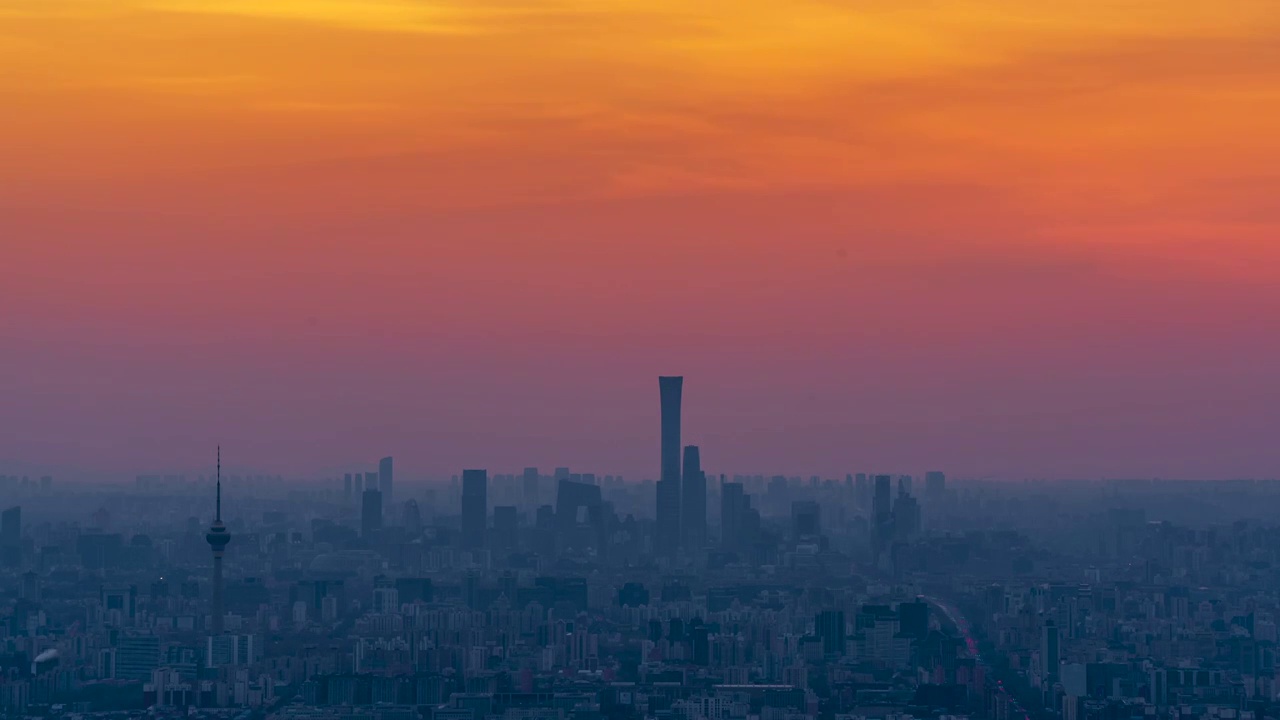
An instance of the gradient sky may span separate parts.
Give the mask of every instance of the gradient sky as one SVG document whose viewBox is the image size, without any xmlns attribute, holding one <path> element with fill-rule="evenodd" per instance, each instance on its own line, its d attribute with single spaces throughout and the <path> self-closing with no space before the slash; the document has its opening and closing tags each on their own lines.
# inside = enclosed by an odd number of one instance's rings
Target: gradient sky
<svg viewBox="0 0 1280 720">
<path fill-rule="evenodd" d="M 658 472 L 658 374 L 686 374 L 685 434 L 714 472 L 950 471 L 961 476 L 1280 476 L 1280 4 L 1273 0 L 24 0 L 0 0 L 0 467 L 97 469 L 106 474 L 205 468 L 218 441 L 236 466 L 289 474 L 332 473 L 393 453 L 407 476 L 559 465 L 652 478 Z"/>
</svg>

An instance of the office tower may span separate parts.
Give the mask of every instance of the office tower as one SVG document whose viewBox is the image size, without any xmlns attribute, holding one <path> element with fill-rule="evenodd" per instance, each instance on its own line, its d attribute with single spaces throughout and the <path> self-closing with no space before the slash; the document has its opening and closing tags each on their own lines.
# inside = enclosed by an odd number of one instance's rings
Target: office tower
<svg viewBox="0 0 1280 720">
<path fill-rule="evenodd" d="M 867 507 L 870 496 L 868 477 L 866 473 L 857 473 L 855 476 L 855 499 L 859 506 L 864 508 Z"/>
<path fill-rule="evenodd" d="M 558 482 L 561 480 L 570 480 L 571 470 L 567 467 L 557 467 L 554 471 L 553 479 Z"/>
<path fill-rule="evenodd" d="M 378 487 L 381 492 L 385 503 L 389 506 L 393 506 L 394 501 L 393 490 L 393 457 L 385 457 L 380 460 L 379 464 L 378 477 L 379 483 Z"/>
<path fill-rule="evenodd" d="M 899 625 L 901 634 L 922 640 L 928 635 L 929 627 L 929 605 L 921 599 L 913 602 L 903 602 L 898 605 Z"/>
<path fill-rule="evenodd" d="M 211 547 L 213 558 L 212 615 L 211 631 L 213 635 L 221 635 L 223 631 L 224 612 L 223 601 L 223 559 L 225 548 L 229 544 L 231 537 L 221 519 L 220 445 L 217 452 L 216 499 L 215 518 L 206 536 L 206 541 Z"/>
<path fill-rule="evenodd" d="M 493 514 L 493 544 L 496 549 L 503 551 L 510 551 L 516 548 L 518 540 L 518 511 L 516 506 L 495 506 Z"/>
<path fill-rule="evenodd" d="M 680 474 L 682 377 L 660 377 L 661 425 L 661 457 L 660 478 L 656 488 L 656 524 L 655 551 L 660 555 L 670 556 L 675 554 L 680 544 L 681 530 L 680 512 L 682 499 Z"/>
<path fill-rule="evenodd" d="M 423 528 L 420 508 L 415 499 L 411 498 L 403 505 L 402 520 L 402 525 L 412 538 L 422 533 Z"/>
<path fill-rule="evenodd" d="M 364 486 L 365 490 L 379 490 L 378 477 L 378 472 L 364 472 Z"/>
<path fill-rule="evenodd" d="M 899 493 L 894 505 L 892 523 L 894 535 L 901 540 L 910 540 L 919 532 L 921 524 L 921 512 L 919 502 L 910 495 L 908 486 L 900 480 Z"/>
<path fill-rule="evenodd" d="M 845 648 L 845 637 L 846 628 L 844 611 L 828 610 L 819 613 L 815 619 L 815 633 L 822 642 L 824 655 L 831 656 L 843 656 Z"/>
<path fill-rule="evenodd" d="M 792 540 L 799 540 L 803 538 L 812 538 L 821 534 L 820 507 L 816 501 L 808 500 L 792 501 Z"/>
<path fill-rule="evenodd" d="M 5 510 L 0 516 L 0 566 L 7 568 L 17 568 L 21 566 L 21 506 L 14 506 Z"/>
<path fill-rule="evenodd" d="M 945 494 L 946 486 L 946 482 L 945 473 L 938 471 L 931 471 L 926 473 L 925 478 L 925 489 L 926 497 L 932 502 L 941 500 Z"/>
<path fill-rule="evenodd" d="M 140 681 L 150 680 L 152 671 L 159 667 L 161 657 L 159 637 L 154 635 L 119 637 L 116 648 L 114 675 L 116 679 Z"/>
<path fill-rule="evenodd" d="M 878 553 L 886 548 L 892 536 L 891 483 L 891 478 L 888 474 L 875 476 L 871 529 L 873 534 L 872 543 L 874 549 Z"/>
<path fill-rule="evenodd" d="M 1042 630 L 1041 647 L 1041 663 L 1045 680 L 1050 682 L 1056 679 L 1059 674 L 1061 658 L 1059 640 L 1059 629 L 1051 619 L 1046 624 Z"/>
<path fill-rule="evenodd" d="M 744 487 L 742 483 L 735 482 L 721 484 L 721 544 L 727 549 L 737 549 L 742 540 L 742 531 L 746 505 Z"/>
<path fill-rule="evenodd" d="M 684 450 L 682 477 L 682 504 L 681 511 L 682 525 L 686 548 L 693 550 L 701 549 L 707 542 L 707 499 L 706 476 L 700 465 L 700 454 L 698 446 L 687 446 Z"/>
<path fill-rule="evenodd" d="M 462 478 L 461 511 L 461 536 L 463 547 L 471 549 L 477 549 L 485 547 L 487 526 L 487 489 L 488 481 L 487 470 L 464 470 Z"/>
<path fill-rule="evenodd" d="M 368 488 L 362 494 L 361 526 L 363 539 L 369 540 L 383 527 L 383 501 L 382 494 L 378 489 Z"/>
<path fill-rule="evenodd" d="M 353 482 L 353 478 L 351 473 L 346 473 L 344 477 L 344 497 L 348 502 L 352 498 Z"/>
<path fill-rule="evenodd" d="M 555 534 L 558 545 L 564 549 L 580 549 L 595 548 L 603 553 L 606 543 L 607 527 L 601 490 L 599 486 L 568 480 L 558 482 L 555 517 Z"/>
<path fill-rule="evenodd" d="M 364 487 L 363 484 L 363 475 L 360 473 L 355 473 L 353 477 L 353 492 L 356 497 L 362 496 Z"/>
<path fill-rule="evenodd" d="M 539 502 L 539 492 L 540 476 L 537 467 L 526 467 L 523 472 L 522 479 L 522 496 L 524 504 L 529 507 L 536 507 Z"/>
</svg>

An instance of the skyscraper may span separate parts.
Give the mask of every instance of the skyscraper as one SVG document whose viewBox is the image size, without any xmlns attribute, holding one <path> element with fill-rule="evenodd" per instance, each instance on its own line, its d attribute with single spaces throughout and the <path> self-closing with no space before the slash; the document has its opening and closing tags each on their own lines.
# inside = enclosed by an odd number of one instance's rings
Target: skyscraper
<svg viewBox="0 0 1280 720">
<path fill-rule="evenodd" d="M 1041 664 L 1045 680 L 1052 681 L 1058 678 L 1061 662 L 1059 629 L 1051 619 L 1043 626 L 1041 642 Z"/>
<path fill-rule="evenodd" d="M 945 495 L 946 489 L 946 478 L 945 473 L 938 471 L 931 471 L 926 473 L 925 478 L 925 490 L 926 496 L 930 502 L 934 502 L 941 501 Z"/>
<path fill-rule="evenodd" d="M 833 610 L 827 610 L 819 613 L 815 619 L 815 634 L 821 641 L 824 655 L 838 657 L 843 655 L 845 649 L 846 631 L 845 616 L 843 611 Z"/>
<path fill-rule="evenodd" d="M 681 514 L 683 531 L 686 548 L 691 550 L 702 549 L 707 539 L 707 490 L 706 476 L 700 465 L 700 452 L 698 446 L 687 446 L 684 450 L 682 477 L 682 499 Z"/>
<path fill-rule="evenodd" d="M 353 482 L 353 478 L 351 473 L 346 473 L 344 476 L 344 499 L 349 502 L 352 496 Z"/>
<path fill-rule="evenodd" d="M 7 568 L 17 568 L 21 566 L 21 506 L 14 506 L 5 510 L 0 516 L 0 565 Z"/>
<path fill-rule="evenodd" d="M 361 521 L 362 537 L 368 540 L 383 527 L 383 497 L 380 491 L 372 487 L 363 491 L 362 496 Z"/>
<path fill-rule="evenodd" d="M 681 507 L 682 499 L 680 471 L 681 433 L 681 408 L 683 377 L 660 377 L 661 423 L 661 476 L 656 488 L 656 527 L 655 550 L 658 554 L 670 556 L 676 553 L 681 543 Z"/>
<path fill-rule="evenodd" d="M 378 473 L 379 479 L 379 488 L 383 496 L 383 499 L 387 506 L 393 506 L 393 457 L 385 457 L 380 460 Z"/>
<path fill-rule="evenodd" d="M 471 549 L 484 548 L 486 540 L 487 520 L 487 491 L 488 481 L 487 470 L 463 470 L 461 502 L 461 536 L 463 547 Z"/>
<path fill-rule="evenodd" d="M 799 500 L 792 502 L 791 516 L 791 532 L 793 540 L 811 539 L 821 534 L 821 515 L 819 502 L 811 500 Z"/>
<path fill-rule="evenodd" d="M 221 519 L 220 445 L 217 450 L 217 469 L 215 518 L 206 536 L 207 541 L 211 548 L 213 557 L 212 605 L 211 610 L 212 616 L 211 631 L 213 635 L 221 635 L 223 631 L 224 610 L 223 603 L 223 572 L 222 565 L 225 548 L 229 544 L 231 537 Z"/>
<path fill-rule="evenodd" d="M 737 482 L 721 484 L 720 524 L 721 530 L 720 535 L 721 545 L 727 549 L 734 548 L 739 540 L 744 492 L 744 484 Z"/>
<path fill-rule="evenodd" d="M 891 500 L 892 480 L 890 475 L 875 475 L 872 521 L 872 544 L 877 554 L 887 547 L 892 538 L 892 515 Z"/>
<path fill-rule="evenodd" d="M 539 502 L 539 495 L 540 475 L 537 467 L 526 467 L 523 472 L 522 480 L 523 484 L 522 490 L 523 500 L 526 506 L 531 507 L 536 507 Z"/>
</svg>

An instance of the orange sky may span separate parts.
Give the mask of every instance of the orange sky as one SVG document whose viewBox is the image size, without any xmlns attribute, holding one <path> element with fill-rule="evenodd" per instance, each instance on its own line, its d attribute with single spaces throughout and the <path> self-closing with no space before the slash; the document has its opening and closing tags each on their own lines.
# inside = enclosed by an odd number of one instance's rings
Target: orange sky
<svg viewBox="0 0 1280 720">
<path fill-rule="evenodd" d="M 424 473 L 480 462 L 591 462 L 648 475 L 656 464 L 654 375 L 685 370 L 716 398 L 703 430 L 721 443 L 703 456 L 732 468 L 934 463 L 980 473 L 1208 473 L 1239 456 L 1224 472 L 1265 473 L 1280 456 L 1241 433 L 1275 417 L 1254 391 L 1280 359 L 1269 332 L 1280 272 L 1280 5 L 1273 0 L 648 0 L 0 0 L 0 252 L 7 288 L 0 337 L 19 365 L 2 389 L 29 418 L 0 444 L 0 461 L 176 465 L 208 435 L 236 432 L 207 417 L 183 433 L 168 428 L 195 404 L 241 392 L 228 416 L 272 416 L 245 432 L 255 464 L 304 471 L 396 451 Z M 636 417 L 604 428 L 590 402 L 564 413 L 564 440 L 529 435 L 528 425 L 584 376 L 602 392 L 625 376 L 611 411 Z M 867 431 L 841 407 L 881 408 L 903 428 L 852 450 L 842 438 Z M 770 411 L 733 398 L 799 366 L 808 380 L 778 389 Z M 459 426 L 494 437 L 453 457 L 421 439 Z M 1015 441 L 971 430 L 994 417 L 1023 429 L 1030 412 L 1044 428 Z M 1126 429 L 1062 430 L 1101 407 Z M 1182 408 L 1216 417 L 1174 431 L 1152 422 Z M 350 421 L 327 430 L 350 441 L 318 440 L 310 419 L 328 410 Z M 1184 458 L 1152 459 L 1191 437 L 1207 438 Z M 1204 344 L 1247 354 L 1230 373 Z M 504 377 L 496 398 L 460 391 Z M 197 391 L 142 393 L 159 379 Z M 888 378 L 873 388 L 849 379 L 848 372 Z M 362 389 L 340 397 L 319 391 L 345 383 Z M 821 418 L 820 443 L 799 418 Z M 1218 416 L 1247 417 L 1230 433 Z M 509 352 L 536 347 L 542 360 Z"/>
</svg>

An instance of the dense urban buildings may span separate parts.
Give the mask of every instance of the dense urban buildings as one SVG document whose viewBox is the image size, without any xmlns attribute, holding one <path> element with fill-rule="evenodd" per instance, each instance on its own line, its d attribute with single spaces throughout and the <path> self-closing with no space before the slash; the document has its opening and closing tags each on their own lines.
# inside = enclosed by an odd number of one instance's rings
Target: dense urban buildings
<svg viewBox="0 0 1280 720">
<path fill-rule="evenodd" d="M 944 476 L 851 472 L 837 478 L 798 474 L 712 475 L 703 462 L 719 455 L 679 443 L 679 378 L 663 379 L 658 482 L 558 467 L 549 476 L 532 466 L 503 473 L 470 468 L 449 479 L 391 478 L 391 460 L 324 480 L 223 473 L 220 453 L 210 476 L 147 475 L 128 486 L 59 486 L 0 477 L 6 509 L 0 518 L 0 717 L 404 718 L 446 720 L 1261 720 L 1280 718 L 1276 647 L 1280 637 L 1280 481 L 1043 481 L 1007 483 Z M 675 481 L 675 526 L 659 500 L 663 481 Z"/>
</svg>

